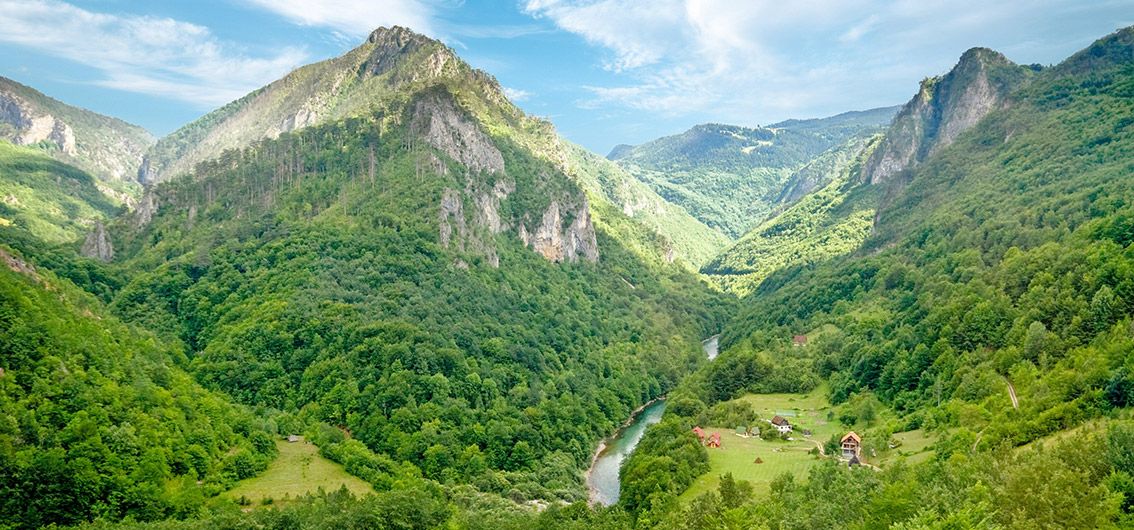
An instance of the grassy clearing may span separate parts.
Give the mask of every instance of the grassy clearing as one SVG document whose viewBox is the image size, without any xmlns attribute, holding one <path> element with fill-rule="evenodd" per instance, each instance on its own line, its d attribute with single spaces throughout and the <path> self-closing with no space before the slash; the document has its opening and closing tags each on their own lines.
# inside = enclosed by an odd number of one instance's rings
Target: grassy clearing
<svg viewBox="0 0 1134 530">
<path fill-rule="evenodd" d="M 231 490 L 223 494 L 234 500 L 244 497 L 256 505 L 262 505 L 266 499 L 272 499 L 273 503 L 294 499 L 308 493 L 316 492 L 320 487 L 326 491 L 334 491 L 345 485 L 354 495 L 363 495 L 374 491 L 370 484 L 346 472 L 342 466 L 319 455 L 317 446 L 302 441 L 295 443 L 277 441 L 279 455 L 261 475 L 241 481 Z"/>
<path fill-rule="evenodd" d="M 787 471 L 804 478 L 809 468 L 821 460 L 808 452 L 840 430 L 837 420 L 828 420 L 827 416 L 830 406 L 826 399 L 825 389 L 819 388 L 808 394 L 749 394 L 737 400 L 750 403 L 762 418 L 770 418 L 777 414 L 787 417 L 797 429 L 791 441 L 771 441 L 753 437 L 744 438 L 735 434 L 735 426 L 705 426 L 707 432 L 720 432 L 722 436 L 722 447 L 708 449 L 711 470 L 697 479 L 681 497 L 684 502 L 719 486 L 719 476 L 730 471 L 736 479 L 752 482 L 758 496 L 766 494 L 773 479 Z M 803 437 L 801 429 L 810 429 L 812 437 Z M 755 463 L 757 456 L 763 461 L 759 464 Z"/>
<path fill-rule="evenodd" d="M 687 501 L 718 487 L 720 475 L 731 472 L 735 479 L 751 482 L 757 496 L 767 494 L 773 479 L 786 472 L 794 474 L 798 480 L 805 479 L 810 468 L 823 460 L 809 452 L 835 435 L 841 436 L 849 430 L 840 424 L 826 398 L 826 388 L 820 387 L 807 394 L 749 394 L 735 400 L 750 404 L 763 420 L 777 415 L 786 416 L 795 428 L 792 441 L 766 440 L 755 437 L 742 437 L 735 434 L 736 426 L 703 426 L 707 433 L 718 432 L 722 434 L 722 447 L 709 449 L 710 471 L 698 478 L 681 497 L 681 501 Z M 900 442 L 899 447 L 879 453 L 878 458 L 865 458 L 869 463 L 882 466 L 902 460 L 912 463 L 928 460 L 933 454 L 931 447 L 935 439 L 923 430 L 896 433 L 891 438 Z M 805 429 L 811 431 L 810 438 L 802 434 Z M 870 431 L 858 428 L 859 435 Z M 889 415 L 889 411 L 880 411 L 881 416 Z M 754 463 L 758 456 L 763 463 Z"/>
</svg>

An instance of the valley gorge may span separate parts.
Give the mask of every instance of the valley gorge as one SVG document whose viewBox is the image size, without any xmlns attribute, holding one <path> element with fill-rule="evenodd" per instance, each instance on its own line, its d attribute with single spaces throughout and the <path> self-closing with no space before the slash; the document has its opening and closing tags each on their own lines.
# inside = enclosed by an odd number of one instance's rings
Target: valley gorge
<svg viewBox="0 0 1134 530">
<path fill-rule="evenodd" d="M 393 25 L 364 33 L 338 56 L 298 67 L 157 139 L 140 127 L 60 102 L 13 80 L 0 82 L 0 528 L 188 529 L 193 528 L 1134 528 L 1134 144 L 1134 28 L 1119 29 L 1053 66 L 1019 65 L 992 48 L 969 48 L 944 72 L 928 72 L 906 104 L 749 126 L 705 123 L 600 156 L 573 142 L 521 95 L 474 65 L 494 64 L 459 44 Z"/>
</svg>

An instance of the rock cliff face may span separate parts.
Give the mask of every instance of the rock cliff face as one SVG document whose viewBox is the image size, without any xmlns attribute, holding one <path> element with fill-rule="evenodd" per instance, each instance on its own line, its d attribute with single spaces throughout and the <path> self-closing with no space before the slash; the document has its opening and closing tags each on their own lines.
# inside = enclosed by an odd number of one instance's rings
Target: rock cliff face
<svg viewBox="0 0 1134 530">
<path fill-rule="evenodd" d="M 106 262 L 113 260 L 114 254 L 113 246 L 106 228 L 100 219 L 95 224 L 93 231 L 87 236 L 81 248 L 81 254 L 87 257 Z"/>
<path fill-rule="evenodd" d="M 922 83 L 918 94 L 899 111 L 884 139 L 864 165 L 862 176 L 865 182 L 876 184 L 888 182 L 901 172 L 917 166 L 929 156 L 954 142 L 958 136 L 973 126 L 991 112 L 1009 105 L 1009 94 L 1032 77 L 1033 70 L 1013 63 L 999 53 L 985 48 L 973 48 L 963 54 L 958 64 L 944 76 L 926 79 Z"/>
<path fill-rule="evenodd" d="M 143 152 L 153 143 L 152 137 L 144 130 L 116 119 L 64 104 L 17 82 L 0 77 L 0 137 L 17 145 L 44 145 L 49 147 L 46 152 L 59 160 L 80 167 L 103 181 L 133 181 L 141 161 Z"/>
<path fill-rule="evenodd" d="M 515 181 L 506 175 L 503 155 L 489 136 L 446 95 L 430 94 L 420 99 L 413 107 L 410 127 L 414 135 L 422 138 L 427 144 L 463 167 L 464 189 L 444 188 L 439 207 L 439 240 L 444 247 L 483 256 L 490 266 L 498 267 L 500 263 L 493 238 L 497 235 L 515 229 L 518 237 L 529 247 L 552 262 L 587 260 L 593 262 L 599 258 L 596 237 L 587 201 L 581 192 L 552 199 L 537 221 L 529 211 L 520 219 L 502 218 L 500 204 L 516 191 Z"/>
<path fill-rule="evenodd" d="M 591 220 L 588 202 L 585 198 L 578 204 L 561 206 L 559 200 L 552 200 L 538 224 L 529 229 L 527 219 L 519 226 L 519 236 L 525 244 L 550 261 L 554 262 L 575 261 L 582 259 L 592 262 L 599 260 L 599 255 L 595 233 Z M 567 226 L 563 226 L 566 219 L 571 219 Z"/>
</svg>

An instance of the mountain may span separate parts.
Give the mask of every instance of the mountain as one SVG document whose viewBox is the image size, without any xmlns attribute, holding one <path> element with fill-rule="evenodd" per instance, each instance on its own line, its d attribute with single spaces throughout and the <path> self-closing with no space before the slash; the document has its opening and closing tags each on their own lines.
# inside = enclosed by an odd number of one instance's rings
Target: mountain
<svg viewBox="0 0 1134 530">
<path fill-rule="evenodd" d="M 1010 105 L 1011 94 L 1034 78 L 1036 68 L 1016 65 L 997 52 L 983 48 L 974 48 L 965 52 L 954 67 L 946 74 L 923 81 L 918 93 L 904 106 L 884 133 L 875 138 L 859 136 L 822 154 L 789 177 L 777 201 L 782 207 L 706 264 L 701 270 L 720 286 L 741 295 L 748 294 L 772 272 L 791 266 L 804 266 L 855 251 L 860 248 L 874 229 L 874 216 L 882 202 L 899 194 L 905 181 L 899 177 L 953 142 L 987 115 Z"/>
<path fill-rule="evenodd" d="M 972 48 L 963 54 L 958 64 L 946 75 L 924 80 L 917 95 L 901 109 L 887 133 L 885 139 L 866 162 L 862 178 L 873 184 L 889 181 L 901 172 L 915 167 L 929 156 L 954 142 L 959 135 L 973 126 L 989 113 L 1004 107 L 1011 92 L 1029 80 L 1035 72 L 1035 68 L 1016 65 L 998 52 L 984 48 Z"/>
<path fill-rule="evenodd" d="M 862 112 L 850 112 L 824 119 L 790 120 L 765 127 L 748 128 L 728 125 L 711 124 L 699 125 L 681 134 L 661 138 L 635 147 L 619 146 L 608 157 L 668 200 L 684 208 L 705 224 L 732 238 L 737 238 L 775 209 L 784 187 L 791 175 L 823 152 L 841 146 L 852 137 L 873 134 L 889 123 L 896 108 L 881 108 Z"/>
<path fill-rule="evenodd" d="M 240 149 L 262 139 L 273 139 L 284 133 L 305 127 L 372 113 L 388 106 L 405 104 L 395 98 L 443 78 L 462 76 L 493 103 L 502 103 L 506 99 L 494 80 L 486 74 L 472 69 L 441 43 L 400 27 L 372 32 L 366 43 L 339 57 L 298 68 L 286 76 L 214 111 L 159 140 L 147 153 L 139 174 L 140 182 L 156 183 L 193 170 L 196 164 L 216 158 L 227 149 Z"/>
<path fill-rule="evenodd" d="M 739 296 L 749 295 L 770 274 L 787 267 L 809 265 L 857 250 L 871 233 L 878 200 L 882 189 L 862 182 L 860 172 L 863 162 L 881 140 L 878 136 L 871 138 L 856 137 L 840 148 L 829 150 L 795 173 L 781 195 L 780 203 L 786 206 L 730 245 L 702 267 L 701 272 L 722 288 Z"/>
<path fill-rule="evenodd" d="M 590 461 L 594 444 L 645 401 L 659 396 L 704 358 L 699 342 L 720 327 L 732 301 L 714 292 L 669 254 L 686 242 L 665 237 L 647 223 L 693 223 L 685 229 L 708 231 L 609 164 L 561 141 L 549 123 L 527 116 L 506 100 L 493 78 L 469 68 L 443 45 L 400 28 L 382 28 L 357 50 L 317 66 L 320 78 L 360 84 L 318 122 L 277 134 L 247 125 L 279 123 L 281 107 L 269 104 L 311 73 L 304 68 L 222 109 L 199 144 L 184 144 L 186 155 L 167 169 L 204 155 L 226 131 L 240 131 L 247 142 L 192 165 L 192 172 L 158 173 L 138 208 L 109 225 L 115 266 L 130 274 L 109 305 L 118 316 L 186 349 L 191 373 L 205 386 L 245 405 L 283 411 L 313 425 L 339 426 L 367 450 L 410 467 L 431 481 L 475 486 L 485 493 L 520 499 L 584 499 L 579 473 Z M 174 134 L 175 139 L 203 129 L 197 124 Z M 348 101 L 371 102 L 347 112 Z M 357 77 L 360 63 L 375 73 Z"/>
<path fill-rule="evenodd" d="M 1134 140 L 1134 27 L 1103 38 L 1055 67 L 1022 73 L 1029 79 L 992 99 L 920 94 L 913 102 L 948 100 L 940 115 L 959 117 L 916 142 L 924 153 L 887 182 L 841 171 L 830 187 L 809 195 L 760 228 L 762 260 L 780 258 L 771 248 L 779 234 L 801 226 L 803 234 L 854 212 L 833 213 L 872 189 L 877 213 L 859 251 L 787 266 L 770 273 L 741 303 L 741 309 L 723 330 L 720 355 L 673 390 L 661 429 L 650 431 L 624 467 L 629 476 L 622 486 L 642 519 L 669 521 L 660 528 L 692 524 L 709 516 L 754 518 L 771 527 L 877 528 L 1126 528 L 1134 521 L 1133 448 L 1134 364 L 1134 195 L 1129 180 Z M 891 460 L 882 473 L 835 463 L 812 468 L 806 481 L 777 477 L 768 496 L 747 494 L 727 475 L 718 490 L 674 510 L 656 509 L 656 499 L 679 494 L 693 481 L 687 471 L 708 468 L 696 437 L 679 435 L 690 425 L 753 414 L 749 393 L 814 391 L 821 388 L 830 400 L 827 417 L 879 444 L 872 450 L 903 460 L 900 433 L 936 438 L 927 461 Z M 987 72 L 989 59 L 1018 74 L 989 51 L 967 52 L 959 72 Z M 972 94 L 989 79 L 949 74 L 952 94 Z M 903 111 L 893 129 L 901 139 L 915 114 Z M 684 467 L 669 463 L 672 454 L 693 455 Z M 840 491 L 869 491 L 862 497 L 839 495 Z M 793 252 L 793 239 L 777 247 Z"/>
<path fill-rule="evenodd" d="M 154 142 L 152 136 L 142 128 L 119 120 L 65 104 L 12 80 L 0 76 L 0 138 L 21 146 L 34 146 L 56 159 L 82 169 L 98 178 L 108 194 L 122 200 L 137 193 L 134 178 L 144 153 Z"/>
</svg>

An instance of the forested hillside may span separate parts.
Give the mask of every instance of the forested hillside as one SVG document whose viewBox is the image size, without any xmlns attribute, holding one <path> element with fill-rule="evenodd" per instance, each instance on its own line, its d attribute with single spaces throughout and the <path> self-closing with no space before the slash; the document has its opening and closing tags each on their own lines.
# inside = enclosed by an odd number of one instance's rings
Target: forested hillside
<svg viewBox="0 0 1134 530">
<path fill-rule="evenodd" d="M 1053 67 L 1018 66 L 994 51 L 974 47 L 948 74 L 927 78 L 907 105 L 755 128 L 707 125 L 636 147 L 619 146 L 608 161 L 560 138 L 551 123 L 520 111 L 493 77 L 472 68 L 442 43 L 398 27 L 380 29 L 345 55 L 298 70 L 186 126 L 154 145 L 140 171 L 148 186 L 134 209 L 108 196 L 103 181 L 43 146 L 0 145 L 0 529 L 78 528 L 719 529 L 871 528 L 928 529 L 1134 528 L 1134 58 L 1134 28 L 1121 29 Z M 614 506 L 588 505 L 589 468 L 642 404 L 661 415 L 621 465 L 620 499 Z M 353 491 L 304 488 L 312 463 L 357 477 Z M 272 491 L 271 476 L 290 477 L 286 496 L 245 492 Z"/>
<path fill-rule="evenodd" d="M 849 473 L 830 466 L 813 470 L 806 485 L 792 478 L 773 484 L 770 503 L 745 504 L 721 491 L 684 509 L 681 521 L 760 517 L 776 528 L 803 524 L 924 527 L 1098 528 L 1131 525 L 1131 427 L 1134 276 L 1130 174 L 1134 134 L 1128 125 L 1134 112 L 1134 30 L 1126 29 L 1104 38 L 1009 95 L 1011 105 L 993 111 L 919 166 L 880 210 L 875 231 L 861 252 L 774 273 L 743 301 L 741 313 L 724 330 L 722 355 L 675 391 L 673 414 L 690 422 L 716 414 L 738 414 L 723 403 L 746 392 L 793 391 L 827 381 L 830 401 L 849 427 L 881 406 L 893 410 L 894 418 L 875 423 L 866 436 L 888 440 L 892 433 L 914 429 L 938 434 L 934 461 L 926 466 Z M 634 486 L 640 512 L 665 504 L 689 482 L 654 487 L 648 479 Z M 870 491 L 866 496 L 835 501 L 834 491 Z M 803 348 L 791 346 L 792 336 L 806 333 L 813 339 Z M 1034 447 L 1048 436 L 1048 452 Z M 659 458 L 643 453 L 634 459 Z"/>
<path fill-rule="evenodd" d="M 274 454 L 274 427 L 247 411 L 231 405 L 223 396 L 202 389 L 185 370 L 189 362 L 183 351 L 160 342 L 154 335 L 122 322 L 106 311 L 99 301 L 70 282 L 32 264 L 17 252 L 0 246 L 0 507 L 0 525 L 32 529 L 52 523 L 73 524 L 97 518 L 150 520 L 195 515 L 207 499 L 240 479 L 258 473 Z"/>
<path fill-rule="evenodd" d="M 186 348 L 192 372 L 202 383 L 248 405 L 296 412 L 309 421 L 339 426 L 374 451 L 417 466 L 429 479 L 470 484 L 518 499 L 582 499 L 578 471 L 588 463 L 594 443 L 643 402 L 662 394 L 702 360 L 697 343 L 723 324 L 727 302 L 678 266 L 668 264 L 660 237 L 596 193 L 584 193 L 559 159 L 553 130 L 504 103 L 484 98 L 484 77 L 461 74 L 428 79 L 391 94 L 370 115 L 297 130 L 198 165 L 194 173 L 151 188 L 145 206 L 113 227 L 121 265 L 135 273 L 111 304 L 119 314 Z M 416 56 L 406 56 L 395 70 L 412 72 Z"/>
</svg>

